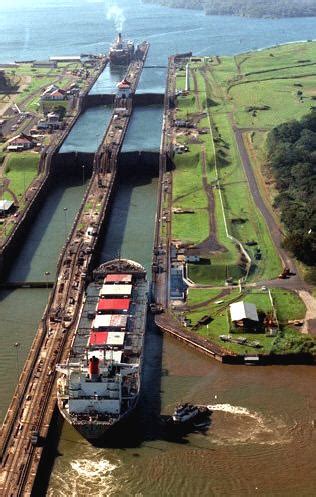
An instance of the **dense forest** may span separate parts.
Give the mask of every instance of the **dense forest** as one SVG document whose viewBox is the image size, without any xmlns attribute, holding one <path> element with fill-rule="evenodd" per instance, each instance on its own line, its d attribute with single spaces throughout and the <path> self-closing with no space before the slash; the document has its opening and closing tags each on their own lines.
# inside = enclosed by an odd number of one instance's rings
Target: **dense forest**
<svg viewBox="0 0 316 497">
<path fill-rule="evenodd" d="M 229 0 L 142 0 L 146 3 L 158 3 L 166 6 L 188 8 L 203 10 L 208 14 L 213 15 L 236 15 L 250 17 L 289 17 L 316 16 L 316 0 Z"/>
<path fill-rule="evenodd" d="M 316 266 L 316 111 L 314 111 L 300 121 L 292 121 L 278 126 L 269 133 L 267 142 L 269 162 L 276 180 L 276 186 L 279 193 L 275 200 L 275 206 L 280 209 L 282 221 L 288 230 L 284 243 L 285 248 L 289 249 L 300 260 L 309 265 Z"/>
</svg>

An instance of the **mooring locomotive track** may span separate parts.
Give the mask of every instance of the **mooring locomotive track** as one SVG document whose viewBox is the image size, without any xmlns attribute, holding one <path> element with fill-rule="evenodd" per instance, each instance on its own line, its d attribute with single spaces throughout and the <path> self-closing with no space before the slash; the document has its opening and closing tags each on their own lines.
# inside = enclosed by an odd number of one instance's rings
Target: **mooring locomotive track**
<svg viewBox="0 0 316 497">
<path fill-rule="evenodd" d="M 113 113 L 102 142 L 95 156 L 92 176 L 78 213 L 60 256 L 57 268 L 57 279 L 37 332 L 1 430 L 0 447 L 1 468 L 0 473 L 0 496 L 24 496 L 31 495 L 45 446 L 45 442 L 56 405 L 55 385 L 56 375 L 55 368 L 56 364 L 66 359 L 73 338 L 85 289 L 99 237 L 102 231 L 117 176 L 117 161 L 133 109 L 132 98 L 123 99 L 118 96 L 115 100 Z M 127 71 L 126 77 L 131 83 L 132 95 L 135 91 L 147 55 L 149 44 L 142 44 L 142 57 L 131 63 Z"/>
</svg>

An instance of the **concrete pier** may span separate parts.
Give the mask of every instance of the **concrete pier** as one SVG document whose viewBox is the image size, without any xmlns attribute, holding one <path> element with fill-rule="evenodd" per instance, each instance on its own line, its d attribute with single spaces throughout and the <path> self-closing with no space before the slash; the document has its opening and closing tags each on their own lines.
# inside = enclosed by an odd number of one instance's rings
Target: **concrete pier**
<svg viewBox="0 0 316 497">
<path fill-rule="evenodd" d="M 37 484 L 38 469 L 45 455 L 47 438 L 56 407 L 55 381 L 56 377 L 55 367 L 57 363 L 65 361 L 68 355 L 79 316 L 85 289 L 96 257 L 96 251 L 105 223 L 117 179 L 117 168 L 118 158 L 133 109 L 132 99 L 116 98 L 112 117 L 102 142 L 94 157 L 92 176 L 80 208 L 59 259 L 57 270 L 57 278 L 14 395 L 1 430 L 0 447 L 1 470 L 0 475 L 0 493 L 2 497 L 35 495 L 34 489 Z M 148 49 L 148 44 L 144 45 L 143 58 L 130 64 L 126 77 L 132 78 L 136 90 Z"/>
<path fill-rule="evenodd" d="M 159 181 L 157 207 L 155 230 L 153 258 L 152 272 L 153 290 L 153 298 L 154 302 L 161 310 L 167 309 L 169 300 L 169 281 L 170 259 L 171 221 L 165 214 L 166 209 L 171 213 L 172 185 L 172 177 L 169 173 L 172 163 L 170 157 L 171 149 L 170 136 L 168 130 L 171 125 L 172 117 L 172 110 L 174 105 L 176 90 L 175 65 L 175 57 L 169 57 L 167 81 L 164 99 L 163 125 L 160 151 L 159 168 Z M 168 204 L 168 208 L 164 207 Z"/>
</svg>

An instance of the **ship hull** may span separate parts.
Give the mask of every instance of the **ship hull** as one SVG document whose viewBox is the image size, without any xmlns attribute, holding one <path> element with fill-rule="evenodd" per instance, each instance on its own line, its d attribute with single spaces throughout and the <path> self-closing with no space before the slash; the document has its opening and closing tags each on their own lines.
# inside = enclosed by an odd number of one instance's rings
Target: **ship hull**
<svg viewBox="0 0 316 497">
<path fill-rule="evenodd" d="M 132 58 L 128 55 L 130 54 L 119 55 L 115 54 L 110 54 L 110 62 L 112 65 L 121 66 L 126 66 L 130 63 L 131 59 Z"/>
<path fill-rule="evenodd" d="M 94 281 L 88 286 L 86 297 L 77 326 L 67 363 L 56 366 L 61 374 L 57 381 L 57 391 L 58 407 L 62 417 L 93 445 L 99 446 L 108 441 L 116 440 L 122 442 L 123 425 L 135 410 L 138 403 L 142 381 L 143 350 L 146 327 L 148 292 L 148 285 L 144 268 L 136 262 L 123 259 L 106 262 L 94 271 Z M 125 314 L 102 314 L 95 313 L 108 306 L 112 309 L 126 309 Z M 107 327 L 112 326 L 116 331 L 99 331 L 97 326 Z M 130 298 L 120 299 L 114 296 L 128 294 Z M 101 298 L 108 293 L 113 298 Z M 98 369 L 93 369 L 96 362 Z M 105 285 L 105 278 L 109 280 Z"/>
<path fill-rule="evenodd" d="M 74 428 L 78 431 L 78 433 L 93 445 L 99 446 L 103 442 L 107 442 L 115 440 L 118 440 L 118 433 L 130 418 L 135 411 L 138 404 L 139 397 L 138 395 L 130 409 L 114 421 L 108 424 L 102 423 L 96 423 L 95 421 L 83 423 L 85 422 L 76 423 L 70 416 L 67 411 L 59 405 L 59 410 L 64 419 Z"/>
</svg>

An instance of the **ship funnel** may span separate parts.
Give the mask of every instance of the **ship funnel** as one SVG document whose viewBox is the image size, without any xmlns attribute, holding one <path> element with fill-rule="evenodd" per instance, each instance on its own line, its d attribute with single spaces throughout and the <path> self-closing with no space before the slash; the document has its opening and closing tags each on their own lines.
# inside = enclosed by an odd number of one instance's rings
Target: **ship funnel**
<svg viewBox="0 0 316 497">
<path fill-rule="evenodd" d="M 117 43 L 118 45 L 122 45 L 122 34 L 120 33 L 118 33 Z"/>
<path fill-rule="evenodd" d="M 94 381 L 98 379 L 99 377 L 99 360 L 97 357 L 93 356 L 89 359 L 89 376 L 92 381 L 94 380 Z"/>
</svg>

